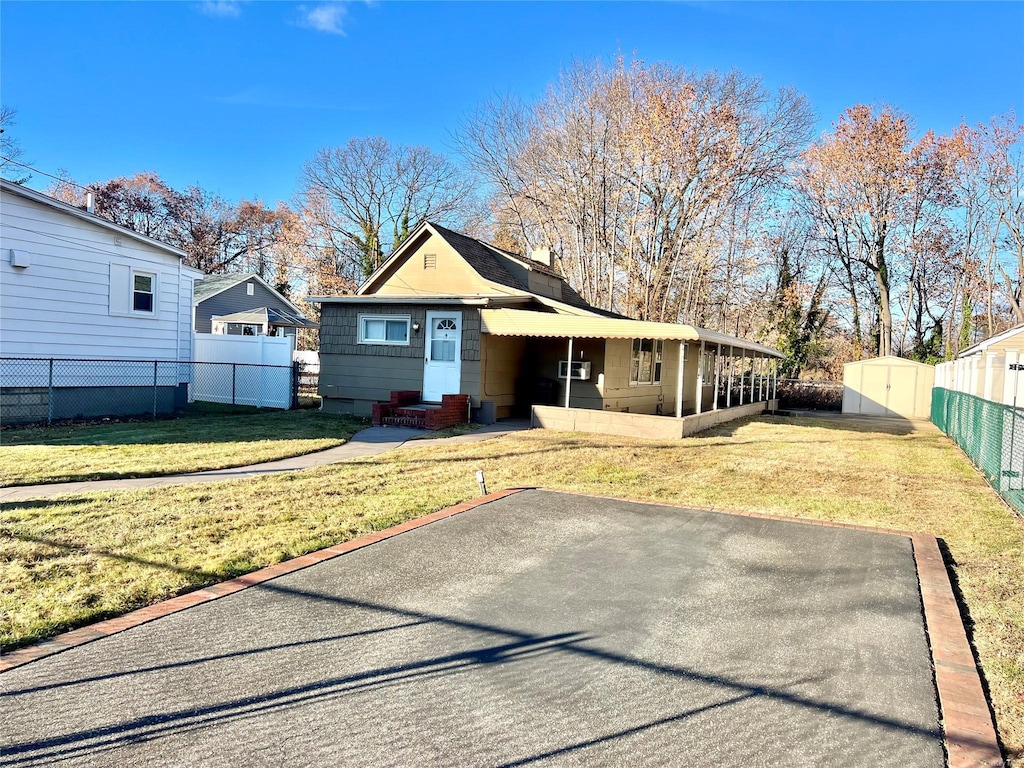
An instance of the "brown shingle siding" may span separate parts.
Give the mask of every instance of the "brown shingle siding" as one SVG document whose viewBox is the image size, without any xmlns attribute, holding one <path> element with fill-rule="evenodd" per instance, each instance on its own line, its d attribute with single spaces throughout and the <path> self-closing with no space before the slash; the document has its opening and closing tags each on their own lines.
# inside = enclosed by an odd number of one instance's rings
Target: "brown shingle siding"
<svg viewBox="0 0 1024 768">
<path fill-rule="evenodd" d="M 323 305 L 321 315 L 320 350 L 321 354 L 337 354 L 376 357 L 421 358 L 425 355 L 424 341 L 426 337 L 426 316 L 428 311 L 449 311 L 456 310 L 462 312 L 462 360 L 467 361 L 478 361 L 480 357 L 480 325 L 479 310 L 470 307 L 439 304 L 424 305 L 366 304 L 353 305 L 328 303 Z M 409 316 L 412 323 L 420 323 L 420 333 L 412 332 L 409 346 L 377 345 L 358 344 L 358 318 L 360 314 Z"/>
</svg>

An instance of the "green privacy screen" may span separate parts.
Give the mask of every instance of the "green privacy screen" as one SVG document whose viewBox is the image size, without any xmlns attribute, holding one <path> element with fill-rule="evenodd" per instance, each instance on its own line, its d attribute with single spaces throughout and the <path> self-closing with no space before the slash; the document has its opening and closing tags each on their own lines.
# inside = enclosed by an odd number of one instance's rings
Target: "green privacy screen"
<svg viewBox="0 0 1024 768">
<path fill-rule="evenodd" d="M 1005 500 L 1024 514 L 1024 409 L 1007 406 L 964 393 L 935 387 L 932 394 L 931 421 L 957 443 Z"/>
</svg>

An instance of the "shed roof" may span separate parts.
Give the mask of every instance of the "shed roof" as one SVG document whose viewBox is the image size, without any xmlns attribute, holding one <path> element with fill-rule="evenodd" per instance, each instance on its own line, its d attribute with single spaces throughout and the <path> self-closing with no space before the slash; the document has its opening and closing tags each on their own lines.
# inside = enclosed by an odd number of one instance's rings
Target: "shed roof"
<svg viewBox="0 0 1024 768">
<path fill-rule="evenodd" d="M 864 359 L 859 361 L 852 361 L 844 364 L 844 369 L 851 366 L 880 365 L 894 365 L 908 367 L 934 368 L 934 366 L 894 355 L 884 356 Z"/>
<path fill-rule="evenodd" d="M 765 356 L 784 358 L 783 354 L 776 350 L 758 343 L 721 333 L 689 325 L 640 321 L 615 318 L 579 316 L 510 309 L 481 309 L 481 328 L 483 332 L 501 336 L 543 337 L 552 338 L 646 338 L 685 341 L 701 341 L 756 353 Z"/>
</svg>

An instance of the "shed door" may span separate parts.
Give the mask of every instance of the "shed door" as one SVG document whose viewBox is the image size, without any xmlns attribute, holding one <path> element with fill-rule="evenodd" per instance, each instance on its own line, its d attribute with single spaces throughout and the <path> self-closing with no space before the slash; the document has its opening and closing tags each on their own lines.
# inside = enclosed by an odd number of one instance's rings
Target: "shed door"
<svg viewBox="0 0 1024 768">
<path fill-rule="evenodd" d="M 860 413 L 867 415 L 888 415 L 889 370 L 889 366 L 877 365 L 865 365 L 862 369 L 862 374 L 860 406 Z"/>
<path fill-rule="evenodd" d="M 444 394 L 458 394 L 460 390 L 461 372 L 461 312 L 427 312 L 427 336 L 425 345 L 424 376 L 422 399 L 426 402 L 440 402 Z"/>
<path fill-rule="evenodd" d="M 916 368 L 906 367 L 890 367 L 890 372 L 887 407 L 890 415 L 906 417 L 916 417 L 918 390 L 918 372 Z"/>
</svg>

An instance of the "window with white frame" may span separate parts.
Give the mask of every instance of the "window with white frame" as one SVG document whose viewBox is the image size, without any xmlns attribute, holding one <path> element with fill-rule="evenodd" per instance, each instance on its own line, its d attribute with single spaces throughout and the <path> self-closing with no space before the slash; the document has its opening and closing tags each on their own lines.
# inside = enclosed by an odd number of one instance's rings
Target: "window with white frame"
<svg viewBox="0 0 1024 768">
<path fill-rule="evenodd" d="M 360 344 L 408 345 L 410 336 L 410 316 L 398 316 L 358 315 L 358 340 Z"/>
<path fill-rule="evenodd" d="M 716 366 L 716 356 L 714 351 L 707 349 L 704 354 L 703 361 L 703 381 L 706 386 L 712 384 L 714 379 Z"/>
<path fill-rule="evenodd" d="M 155 310 L 156 290 L 156 274 L 132 270 L 132 311 L 138 313 L 153 314 Z"/>
<path fill-rule="evenodd" d="M 663 359 L 663 341 L 650 339 L 633 339 L 629 383 L 632 386 L 643 385 L 656 385 L 661 383 Z"/>
</svg>

